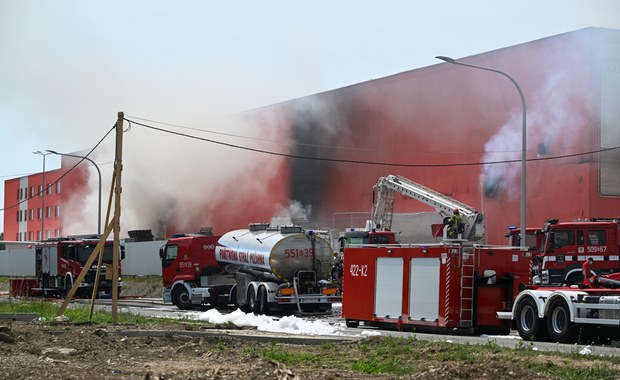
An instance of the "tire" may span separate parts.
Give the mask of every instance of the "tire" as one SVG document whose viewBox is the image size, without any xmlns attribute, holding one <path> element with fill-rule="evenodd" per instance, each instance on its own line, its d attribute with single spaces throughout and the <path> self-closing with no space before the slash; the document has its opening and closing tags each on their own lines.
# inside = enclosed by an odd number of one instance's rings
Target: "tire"
<svg viewBox="0 0 620 380">
<path fill-rule="evenodd" d="M 255 314 L 259 313 L 258 312 L 258 304 L 256 298 L 256 293 L 253 286 L 249 286 L 247 296 L 248 301 L 248 305 L 251 312 Z"/>
<path fill-rule="evenodd" d="M 173 288 L 171 296 L 172 300 L 172 303 L 182 310 L 187 310 L 192 308 L 191 298 L 188 291 L 184 285 L 178 285 Z"/>
<path fill-rule="evenodd" d="M 583 282 L 583 275 L 575 273 L 573 273 L 567 277 L 565 282 L 567 286 L 582 284 Z"/>
<path fill-rule="evenodd" d="M 566 343 L 572 343 L 576 342 L 579 330 L 578 325 L 570 321 L 570 310 L 566 301 L 562 298 L 557 298 L 552 300 L 548 309 L 547 324 L 547 328 L 551 342 Z"/>
<path fill-rule="evenodd" d="M 257 301 L 258 314 L 262 314 L 264 315 L 268 314 L 269 311 L 268 296 L 265 286 L 261 286 L 260 288 L 259 286 Z"/>
<path fill-rule="evenodd" d="M 518 305 L 515 313 L 516 321 L 516 326 L 519 334 L 523 340 L 532 341 L 544 341 L 548 340 L 548 335 L 547 333 L 545 319 L 538 317 L 538 309 L 535 301 L 530 296 L 521 300 Z"/>
<path fill-rule="evenodd" d="M 346 326 L 350 328 L 355 328 L 359 327 L 359 321 L 355 320 L 351 320 L 347 319 L 345 321 Z"/>
</svg>

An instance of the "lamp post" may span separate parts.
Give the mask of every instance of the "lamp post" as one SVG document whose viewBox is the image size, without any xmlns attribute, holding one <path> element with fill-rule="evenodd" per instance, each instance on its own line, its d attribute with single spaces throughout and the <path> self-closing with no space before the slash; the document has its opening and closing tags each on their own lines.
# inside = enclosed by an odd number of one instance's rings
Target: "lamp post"
<svg viewBox="0 0 620 380">
<path fill-rule="evenodd" d="M 88 157 L 65 153 L 61 153 L 51 150 L 47 150 L 47 152 L 53 154 L 62 156 L 66 156 L 84 159 L 92 163 L 96 169 L 98 173 L 99 184 L 98 195 L 98 229 L 97 231 L 98 235 L 101 235 L 101 173 L 99 168 L 97 164 L 92 160 Z"/>
<path fill-rule="evenodd" d="M 46 156 L 51 153 L 44 153 L 40 151 L 36 151 L 31 153 L 39 155 L 41 155 L 43 158 L 42 184 L 41 188 L 42 190 L 41 194 L 42 200 L 41 217 L 41 239 L 39 240 L 44 240 L 45 238 L 44 222 L 46 213 L 45 210 L 45 194 L 47 191 L 47 189 L 45 185 L 45 160 Z"/>
<path fill-rule="evenodd" d="M 459 62 L 452 58 L 444 56 L 436 56 L 436 58 L 452 64 L 459 65 L 492 72 L 500 74 L 509 79 L 515 86 L 521 98 L 522 110 L 522 132 L 521 167 L 521 222 L 520 247 L 526 247 L 525 238 L 526 240 L 526 104 L 524 95 L 519 85 L 511 76 L 504 72 L 496 69 L 471 64 Z"/>
</svg>

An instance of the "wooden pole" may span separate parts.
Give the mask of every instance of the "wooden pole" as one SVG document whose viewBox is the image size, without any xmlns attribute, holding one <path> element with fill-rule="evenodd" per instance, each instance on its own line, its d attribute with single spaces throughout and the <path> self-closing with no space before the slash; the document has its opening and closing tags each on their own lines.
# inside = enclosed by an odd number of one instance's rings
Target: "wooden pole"
<svg viewBox="0 0 620 380">
<path fill-rule="evenodd" d="M 112 282 L 112 320 L 117 323 L 118 284 L 118 273 L 120 246 L 120 227 L 121 205 L 121 198 L 122 188 L 121 183 L 122 161 L 123 124 L 124 118 L 124 113 L 119 111 L 116 126 L 117 136 L 115 169 L 115 201 L 113 223 L 114 238 L 113 253 L 113 266 L 112 270 L 113 275 Z"/>
<path fill-rule="evenodd" d="M 78 276 L 58 311 L 57 316 L 63 315 L 67 307 L 70 300 L 72 299 L 95 259 L 99 257 L 97 269 L 97 276 L 100 269 L 104 245 L 110 233 L 114 233 L 113 257 L 112 270 L 112 317 L 114 322 L 117 322 L 118 284 L 118 276 L 120 241 L 120 208 L 121 202 L 120 195 L 122 191 L 120 182 L 122 167 L 122 140 L 124 113 L 119 111 L 116 127 L 117 132 L 115 170 L 113 174 L 112 185 L 114 192 L 114 215 L 111 223 L 108 224 L 112 199 L 112 190 L 110 194 L 106 218 L 106 228 L 97 245 L 86 262 L 82 270 Z M 90 312 L 90 318 L 92 319 L 96 289 L 95 285 L 92 298 Z"/>
<path fill-rule="evenodd" d="M 92 295 L 90 308 L 89 315 L 89 320 L 92 320 L 98 285 L 100 268 L 101 268 L 104 254 L 102 250 L 99 255 L 96 278 Z M 105 226 L 109 225 L 110 214 L 113 194 L 115 183 L 115 171 L 113 173 L 109 195 L 107 211 L 106 213 Z M 108 274 L 111 269 L 109 266 L 106 269 L 106 274 Z M 105 235 L 104 241 L 106 240 L 108 235 Z"/>
</svg>

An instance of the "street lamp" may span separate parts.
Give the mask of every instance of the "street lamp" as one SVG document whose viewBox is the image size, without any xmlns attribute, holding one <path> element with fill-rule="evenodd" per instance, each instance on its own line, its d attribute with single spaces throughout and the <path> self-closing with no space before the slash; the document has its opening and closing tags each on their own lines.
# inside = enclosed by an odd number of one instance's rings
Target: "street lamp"
<svg viewBox="0 0 620 380">
<path fill-rule="evenodd" d="M 49 153 L 62 156 L 66 156 L 78 158 L 87 160 L 93 164 L 96 169 L 98 173 L 99 182 L 98 201 L 98 232 L 97 230 L 98 235 L 101 235 L 101 173 L 99 168 L 97 164 L 92 160 L 88 157 L 65 153 L 61 153 L 51 150 L 47 150 Z"/>
<path fill-rule="evenodd" d="M 42 188 L 41 186 L 42 191 L 41 195 L 42 199 L 41 220 L 42 220 L 41 225 L 41 239 L 39 240 L 44 240 L 45 238 L 44 222 L 46 213 L 45 210 L 45 194 L 47 191 L 47 189 L 45 185 L 45 159 L 46 155 L 48 155 L 51 153 L 44 153 L 40 151 L 36 151 L 31 153 L 39 155 L 41 155 L 43 158 L 42 184 Z"/>
<path fill-rule="evenodd" d="M 522 107 L 522 137 L 521 170 L 521 232 L 520 237 L 521 247 L 526 247 L 525 238 L 526 240 L 526 104 L 524 95 L 519 85 L 511 76 L 504 72 L 496 69 L 471 64 L 459 62 L 452 58 L 444 56 L 436 56 L 436 58 L 452 64 L 459 65 L 494 72 L 502 75 L 509 79 L 516 87 L 521 99 Z"/>
</svg>

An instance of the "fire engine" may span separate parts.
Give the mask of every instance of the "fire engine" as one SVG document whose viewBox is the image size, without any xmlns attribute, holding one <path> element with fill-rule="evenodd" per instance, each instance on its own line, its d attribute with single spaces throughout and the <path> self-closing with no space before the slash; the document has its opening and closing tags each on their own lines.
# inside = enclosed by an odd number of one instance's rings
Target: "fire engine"
<svg viewBox="0 0 620 380">
<path fill-rule="evenodd" d="M 172 238 L 159 250 L 162 261 L 163 302 L 171 302 L 182 310 L 205 304 L 217 307 L 233 305 L 258 314 L 266 314 L 272 311 L 296 311 L 300 313 L 312 313 L 330 311 L 333 303 L 341 300 L 337 288 L 325 280 L 329 275 L 335 259 L 329 242 L 314 231 L 307 231 L 298 226 L 271 226 L 267 223 L 253 223 L 246 229 L 231 231 L 221 236 L 215 236 L 209 228 L 201 234 L 180 235 Z"/>
<path fill-rule="evenodd" d="M 484 237 L 483 216 L 471 207 L 401 176 L 390 175 L 379 179 L 375 187 L 380 195 L 373 209 L 372 224 L 378 228 L 390 228 L 394 197 L 396 192 L 420 201 L 434 208 L 444 219 L 444 223 L 432 227 L 435 236 L 442 237 L 442 241 L 423 245 L 417 244 L 350 245 L 344 249 L 343 314 L 348 327 L 357 327 L 361 321 L 366 325 L 388 328 L 434 331 L 460 331 L 468 333 L 484 331 L 507 333 L 510 329 L 510 321 L 497 319 L 497 310 L 509 311 L 513 299 L 518 295 L 520 288 L 531 283 L 531 253 L 518 247 L 485 246 L 473 243 Z"/>
<path fill-rule="evenodd" d="M 23 255 L 22 259 L 27 261 L 26 266 L 34 265 L 34 277 L 22 278 L 13 275 L 10 279 L 13 295 L 24 296 L 65 296 L 74 285 L 74 280 L 79 276 L 86 262 L 93 252 L 99 240 L 96 236 L 76 237 L 58 238 L 40 242 L 33 242 L 34 252 L 34 258 L 33 263 L 28 255 Z M 98 295 L 110 295 L 112 291 L 112 281 L 113 241 L 106 241 L 103 250 L 103 265 L 100 269 L 98 289 Z M 76 297 L 86 297 L 92 294 L 98 266 L 94 265 L 87 272 L 86 276 L 79 286 Z M 124 250 L 121 246 L 121 261 L 124 257 Z M 123 282 L 119 281 L 119 292 Z M 119 277 L 121 272 L 119 261 Z"/>
<path fill-rule="evenodd" d="M 532 270 L 533 252 L 527 247 L 472 244 L 471 239 L 479 234 L 467 233 L 481 217 L 463 218 L 464 225 L 457 229 L 462 234 L 458 239 L 448 238 L 439 243 L 420 245 L 400 245 L 350 246 L 345 248 L 343 298 L 342 314 L 348 327 L 357 327 L 361 322 L 368 326 L 407 330 L 470 334 L 488 332 L 507 334 L 515 326 L 523 339 L 570 343 L 578 340 L 589 341 L 620 336 L 620 274 L 594 275 L 580 286 L 544 287 L 532 284 Z M 594 222 L 591 229 L 559 229 L 555 232 L 572 231 L 576 239 L 598 238 L 598 247 L 611 239 L 599 232 L 605 230 L 603 222 Z M 438 204 L 454 204 L 450 198 L 435 193 L 433 198 L 425 195 L 418 197 L 421 201 L 439 208 Z M 556 235 L 543 235 L 559 223 L 551 220 L 543 229 L 543 234 L 536 235 L 541 247 L 549 247 L 549 239 Z M 413 194 L 423 193 L 423 188 L 411 181 L 408 186 Z M 590 253 L 607 249 L 591 249 Z M 558 249 L 554 239 L 553 249 Z"/>
<path fill-rule="evenodd" d="M 568 222 L 560 222 L 556 219 L 548 219 L 541 229 L 527 229 L 526 234 L 527 244 L 534 254 L 534 260 L 533 273 L 535 277 L 535 282 L 542 285 L 576 285 L 583 281 L 581 270 L 582 264 L 591 256 L 594 260 L 593 269 L 596 274 L 600 275 L 612 273 L 620 270 L 620 257 L 619 224 L 618 219 L 597 219 Z M 512 229 L 508 235 L 510 245 L 519 246 L 519 229 Z"/>
</svg>

